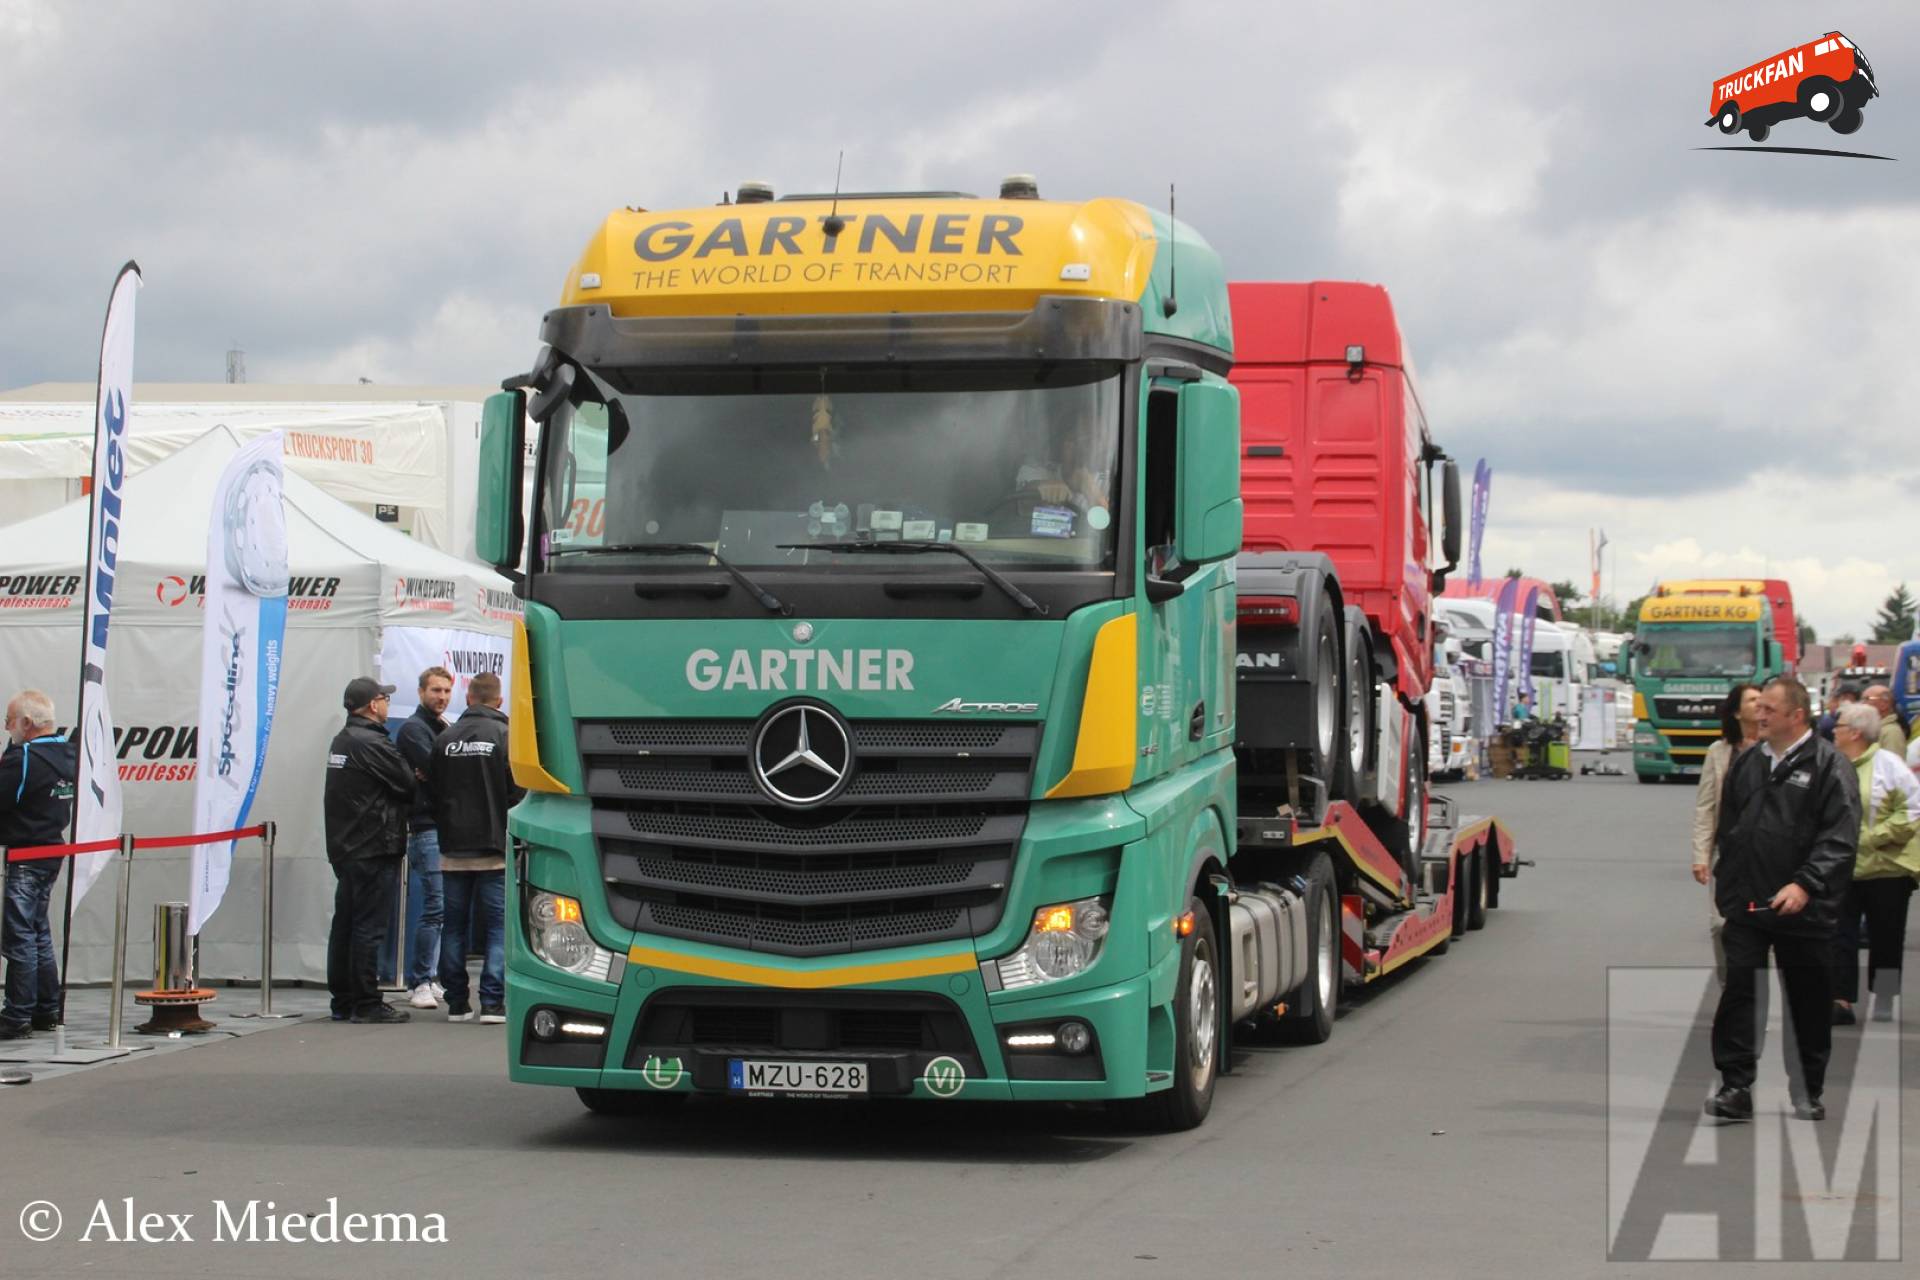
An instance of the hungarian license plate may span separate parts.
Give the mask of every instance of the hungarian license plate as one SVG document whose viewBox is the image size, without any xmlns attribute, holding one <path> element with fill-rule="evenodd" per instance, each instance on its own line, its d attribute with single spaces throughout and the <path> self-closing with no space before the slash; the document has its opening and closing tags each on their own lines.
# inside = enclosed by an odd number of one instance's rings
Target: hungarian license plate
<svg viewBox="0 0 1920 1280">
<path fill-rule="evenodd" d="M 729 1086 L 731 1090 L 760 1093 L 804 1095 L 855 1095 L 868 1093 L 868 1070 L 864 1063 L 750 1060 L 732 1059 L 729 1063 Z"/>
</svg>

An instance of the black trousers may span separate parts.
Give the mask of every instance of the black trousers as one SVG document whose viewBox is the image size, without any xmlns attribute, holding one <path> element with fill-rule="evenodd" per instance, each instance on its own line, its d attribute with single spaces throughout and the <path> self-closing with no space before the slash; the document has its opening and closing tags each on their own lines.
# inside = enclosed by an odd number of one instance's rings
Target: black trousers
<svg viewBox="0 0 1920 1280">
<path fill-rule="evenodd" d="M 329 938 L 327 971 L 333 1014 L 347 1016 L 368 1013 L 383 1003 L 378 980 L 379 957 L 388 943 L 403 858 L 396 857 L 339 861 L 331 864 L 337 881 L 334 911 Z"/>
<path fill-rule="evenodd" d="M 1859 919 L 1865 914 L 1868 934 L 1869 990 L 1883 996 L 1899 995 L 1909 902 L 1916 882 L 1905 875 L 1853 881 L 1843 905 L 1834 947 L 1833 996 L 1851 1002 L 1859 1000 Z"/>
<path fill-rule="evenodd" d="M 1831 937 L 1803 937 L 1774 933 L 1729 917 L 1721 930 L 1727 975 L 1712 1027 L 1713 1060 L 1727 1087 L 1752 1088 L 1768 1011 L 1767 970 L 1771 951 L 1787 1000 L 1786 1039 L 1783 1050 L 1791 1092 L 1817 1098 L 1822 1094 L 1831 1045 Z"/>
</svg>

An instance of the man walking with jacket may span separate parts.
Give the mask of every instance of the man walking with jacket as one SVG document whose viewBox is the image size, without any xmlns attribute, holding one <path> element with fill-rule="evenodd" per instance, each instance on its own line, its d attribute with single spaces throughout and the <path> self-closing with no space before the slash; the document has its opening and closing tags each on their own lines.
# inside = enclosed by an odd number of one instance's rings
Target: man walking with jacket
<svg viewBox="0 0 1920 1280">
<path fill-rule="evenodd" d="M 425 780 L 436 740 L 451 727 L 443 716 L 451 700 L 453 685 L 451 673 L 444 667 L 432 666 L 419 673 L 417 708 L 398 730 L 396 744 L 414 772 L 417 788 L 410 815 L 407 848 L 408 873 L 406 967 L 404 979 L 413 1008 L 436 1008 L 437 963 L 443 922 L 443 889 L 438 833 L 435 823 L 431 795 Z"/>
<path fill-rule="evenodd" d="M 0 847 L 23 848 L 60 844 L 66 841 L 76 793 L 77 747 L 55 732 L 53 703 L 43 692 L 28 690 L 15 695 L 5 710 L 6 747 L 0 757 Z M 0 1041 L 17 1039 L 57 1026 L 60 1014 L 60 980 L 50 927 L 49 910 L 52 888 L 66 859 L 44 859 L 6 865 L 3 908 L 0 912 L 0 953 L 6 962 L 5 1003 L 0 1012 Z"/>
<path fill-rule="evenodd" d="M 1707 1113 L 1730 1121 L 1753 1118 L 1751 1093 L 1766 1015 L 1765 973 L 1770 952 L 1780 971 L 1788 1007 L 1787 1065 L 1793 1104 L 1802 1118 L 1824 1119 L 1823 1090 L 1831 1040 L 1831 946 L 1841 904 L 1850 884 L 1862 818 L 1854 768 L 1809 727 L 1810 698 L 1800 681 L 1783 675 L 1765 685 L 1759 707 L 1760 749 L 1745 752 L 1731 765 L 1722 795 L 1717 830 L 1716 903 L 1724 920 L 1725 982 L 1713 1024 L 1711 1049 L 1724 1086 L 1706 1104 Z"/>
<path fill-rule="evenodd" d="M 453 727 L 437 741 L 428 773 L 441 849 L 444 921 L 440 952 L 440 980 L 445 989 L 449 1021 L 473 1020 L 466 960 L 470 946 L 478 946 L 484 957 L 479 985 L 480 1023 L 504 1023 L 504 880 L 507 812 L 525 793 L 513 784 L 507 757 L 507 717 L 500 711 L 501 683 L 497 675 L 482 673 L 470 683 L 467 709 Z"/>
<path fill-rule="evenodd" d="M 348 684 L 342 698 L 349 717 L 329 748 L 324 798 L 327 855 L 336 877 L 336 899 L 328 946 L 328 979 L 334 1020 L 381 1024 L 407 1022 L 409 1014 L 382 1002 L 378 980 L 379 958 L 389 935 L 407 839 L 407 818 L 415 790 L 414 772 L 386 733 L 385 724 L 392 686 L 359 676 Z"/>
</svg>

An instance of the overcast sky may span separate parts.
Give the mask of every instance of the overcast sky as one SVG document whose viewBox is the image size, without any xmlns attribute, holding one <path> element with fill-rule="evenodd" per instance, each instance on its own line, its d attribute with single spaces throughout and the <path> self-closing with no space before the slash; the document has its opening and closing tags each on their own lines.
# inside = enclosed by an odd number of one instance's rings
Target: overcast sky
<svg viewBox="0 0 1920 1280">
<path fill-rule="evenodd" d="M 1402 312 L 1434 433 L 1465 465 L 1484 455 L 1496 471 L 1485 564 L 1585 583 L 1589 527 L 1606 527 L 1618 597 L 1677 574 L 1786 576 L 1820 633 L 1861 632 L 1894 581 L 1920 584 L 1920 357 L 1920 10 L 1908 3 L 1677 5 L 1158 3 L 784 4 L 249 4 L 0 2 L 0 387 L 94 377 L 101 312 L 115 268 L 135 256 L 145 269 L 135 370 L 140 379 L 218 381 L 237 341 L 253 381 L 491 382 L 529 365 L 541 316 L 595 224 L 614 206 L 704 204 L 750 177 L 786 190 L 828 188 L 842 147 L 849 188 L 948 187 L 991 193 L 1003 172 L 1035 171 L 1047 197 L 1118 195 L 1158 202 L 1177 180 L 1181 215 L 1214 241 L 1236 278 L 1358 278 L 1387 284 Z M 1874 151 L 1898 162 L 1703 151 L 1712 80 L 1831 29 L 1843 30 L 1866 51 L 1885 90 L 1850 138 L 1802 120 L 1778 126 L 1770 144 Z"/>
</svg>

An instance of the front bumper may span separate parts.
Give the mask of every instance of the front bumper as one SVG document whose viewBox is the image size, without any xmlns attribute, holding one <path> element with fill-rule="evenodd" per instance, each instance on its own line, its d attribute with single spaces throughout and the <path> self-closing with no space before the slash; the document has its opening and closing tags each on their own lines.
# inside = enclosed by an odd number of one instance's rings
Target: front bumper
<svg viewBox="0 0 1920 1280">
<path fill-rule="evenodd" d="M 527 851 L 513 862 L 506 979 L 510 1079 L 558 1086 L 746 1095 L 729 1087 L 728 1064 L 735 1059 L 865 1063 L 871 1096 L 1021 1100 L 1093 1100 L 1135 1097 L 1171 1085 L 1172 1030 L 1170 1006 L 1179 960 L 1157 859 L 1129 854 L 1139 819 L 1118 797 L 1052 802 L 1029 821 L 1000 927 L 980 938 L 819 957 L 780 956 L 634 932 L 615 923 L 590 869 L 597 865 L 584 804 L 545 796 L 516 809 L 510 826 Z M 1036 905 L 1111 894 L 1110 930 L 1099 957 L 1073 979 L 1020 989 L 989 991 L 981 960 L 1004 957 L 1022 941 Z M 608 982 L 558 971 L 530 952 L 518 914 L 526 885 L 579 898 L 594 941 L 620 958 Z M 1003 1040 L 1009 1028 L 1054 1025 L 1069 1018 L 1087 1024 L 1093 1040 L 1086 1053 L 1009 1051 Z M 533 1032 L 533 1017 L 546 1008 L 565 1021 L 599 1023 L 604 1036 L 542 1041 Z"/>
</svg>

